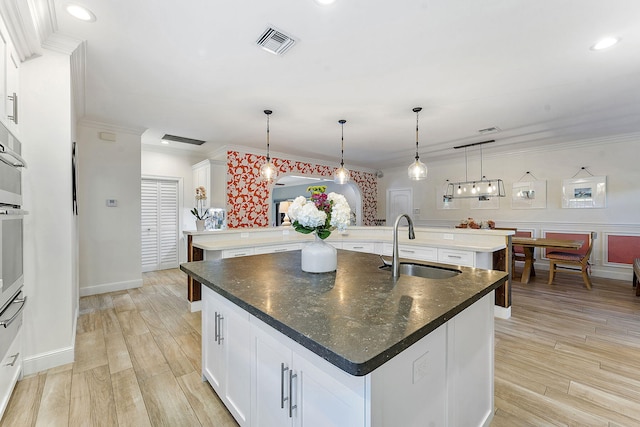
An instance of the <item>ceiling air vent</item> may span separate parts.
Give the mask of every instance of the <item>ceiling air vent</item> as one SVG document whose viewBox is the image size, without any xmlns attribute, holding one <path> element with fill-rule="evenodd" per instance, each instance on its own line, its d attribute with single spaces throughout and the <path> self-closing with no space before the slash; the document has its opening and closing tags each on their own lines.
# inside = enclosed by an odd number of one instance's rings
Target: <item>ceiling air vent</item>
<svg viewBox="0 0 640 427">
<path fill-rule="evenodd" d="M 478 130 L 479 133 L 485 135 L 483 134 L 488 134 L 500 132 L 502 130 L 498 127 L 494 126 L 492 127 L 490 127 L 483 129 Z"/>
<path fill-rule="evenodd" d="M 291 37 L 273 28 L 268 28 L 259 38 L 256 43 L 265 50 L 276 55 L 283 55 L 296 41 Z"/>
<path fill-rule="evenodd" d="M 196 145 L 201 145 L 205 143 L 206 141 L 187 138 L 173 135 L 166 134 L 160 139 L 164 140 L 184 143 Z"/>
</svg>

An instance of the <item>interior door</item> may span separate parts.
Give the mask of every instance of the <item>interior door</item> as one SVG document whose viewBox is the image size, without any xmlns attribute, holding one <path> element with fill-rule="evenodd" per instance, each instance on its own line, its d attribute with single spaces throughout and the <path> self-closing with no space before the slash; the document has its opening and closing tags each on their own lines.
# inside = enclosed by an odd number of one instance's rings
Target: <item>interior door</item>
<svg viewBox="0 0 640 427">
<path fill-rule="evenodd" d="M 399 215 L 404 213 L 412 215 L 413 207 L 413 196 L 411 187 L 406 189 L 391 189 L 387 190 L 387 211 L 386 226 L 392 226 Z M 402 224 L 406 225 L 406 220 L 403 220 Z"/>
<path fill-rule="evenodd" d="M 173 268 L 177 268 L 179 264 L 178 205 L 178 182 L 173 180 L 151 179 L 144 178 L 141 185 L 141 224 L 142 272 Z"/>
</svg>

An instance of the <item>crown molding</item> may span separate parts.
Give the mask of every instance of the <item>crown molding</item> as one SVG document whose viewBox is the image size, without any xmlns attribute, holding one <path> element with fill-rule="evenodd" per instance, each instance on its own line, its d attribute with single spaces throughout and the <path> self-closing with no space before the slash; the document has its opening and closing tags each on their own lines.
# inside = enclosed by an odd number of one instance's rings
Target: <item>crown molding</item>
<svg viewBox="0 0 640 427">
<path fill-rule="evenodd" d="M 23 1 L 25 0 L 4 0 L 0 2 L 0 11 L 10 37 L 20 61 L 22 62 L 41 55 L 41 41 L 37 27 L 37 20 L 33 12 L 39 10 L 41 1 L 37 0 Z"/>
<path fill-rule="evenodd" d="M 70 66 L 72 89 L 72 93 L 74 105 L 74 114 L 76 122 L 80 120 L 86 113 L 85 103 L 86 89 L 85 91 L 86 77 L 86 44 L 83 42 L 75 49 L 70 58 Z"/>
</svg>

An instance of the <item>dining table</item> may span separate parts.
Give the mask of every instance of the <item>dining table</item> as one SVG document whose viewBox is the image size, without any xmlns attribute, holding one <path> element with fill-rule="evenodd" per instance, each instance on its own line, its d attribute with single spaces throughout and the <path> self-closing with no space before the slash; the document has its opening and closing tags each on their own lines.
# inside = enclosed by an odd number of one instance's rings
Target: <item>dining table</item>
<svg viewBox="0 0 640 427">
<path fill-rule="evenodd" d="M 534 250 L 536 247 L 545 248 L 561 249 L 578 250 L 583 246 L 584 242 L 583 240 L 575 240 L 551 238 L 542 238 L 520 237 L 512 236 L 512 246 L 522 246 L 525 257 L 525 263 L 523 272 L 521 278 L 521 283 L 527 284 L 530 280 L 531 273 L 533 269 L 534 255 Z"/>
</svg>

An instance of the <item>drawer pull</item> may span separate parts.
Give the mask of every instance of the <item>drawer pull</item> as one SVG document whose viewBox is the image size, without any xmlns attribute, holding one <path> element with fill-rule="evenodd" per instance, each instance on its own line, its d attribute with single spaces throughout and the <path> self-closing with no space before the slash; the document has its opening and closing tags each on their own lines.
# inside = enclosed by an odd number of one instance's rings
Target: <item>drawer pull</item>
<svg viewBox="0 0 640 427">
<path fill-rule="evenodd" d="M 275 249 L 274 252 L 284 252 L 288 250 L 285 248 L 281 248 L 279 249 Z"/>
<path fill-rule="evenodd" d="M 233 255 L 235 257 L 246 256 L 246 253 L 237 253 Z"/>
<path fill-rule="evenodd" d="M 15 354 L 11 356 L 9 356 L 13 358 L 13 360 L 9 363 L 5 364 L 5 366 L 9 366 L 13 367 L 18 359 L 19 355 L 19 353 L 17 353 Z"/>
<path fill-rule="evenodd" d="M 26 296 L 22 298 L 17 298 L 12 301 L 12 305 L 17 303 L 22 305 L 20 307 L 12 317 L 6 320 L 0 320 L 0 326 L 2 326 L 6 328 L 18 317 L 24 308 L 27 298 Z"/>
<path fill-rule="evenodd" d="M 455 255 L 447 255 L 448 259 L 449 258 L 461 259 L 462 257 L 463 256 Z"/>
<path fill-rule="evenodd" d="M 401 249 L 400 252 L 411 253 L 411 254 L 416 253 L 414 252 L 416 251 L 412 250 Z"/>
</svg>

